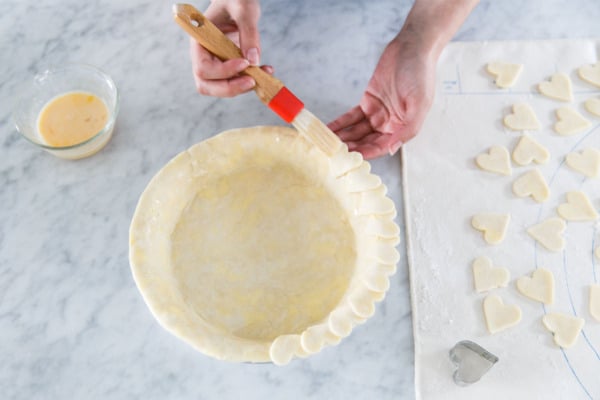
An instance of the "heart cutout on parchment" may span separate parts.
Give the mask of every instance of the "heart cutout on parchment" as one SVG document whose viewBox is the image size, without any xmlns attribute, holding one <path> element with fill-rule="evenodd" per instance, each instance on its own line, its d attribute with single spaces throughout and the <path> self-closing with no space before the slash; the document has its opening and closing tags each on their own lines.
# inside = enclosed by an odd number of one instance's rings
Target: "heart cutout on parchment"
<svg viewBox="0 0 600 400">
<path fill-rule="evenodd" d="M 498 87 L 503 88 L 508 88 L 514 85 L 520 74 L 523 68 L 523 64 L 516 64 L 501 62 L 492 62 L 487 64 L 486 69 L 488 73 L 492 75 L 495 79 L 495 83 Z"/>
<path fill-rule="evenodd" d="M 525 197 L 529 196 L 539 203 L 546 201 L 550 195 L 550 190 L 543 176 L 539 170 L 536 168 L 526 173 L 525 173 L 515 180 L 512 187 L 514 194 L 520 197 Z"/>
<path fill-rule="evenodd" d="M 486 153 L 479 154 L 475 160 L 478 167 L 486 171 L 506 175 L 511 175 L 512 171 L 510 161 L 510 156 L 508 151 L 505 147 L 496 145 L 491 147 Z"/>
<path fill-rule="evenodd" d="M 566 74 L 562 73 L 558 73 L 551 76 L 549 80 L 539 83 L 538 88 L 541 94 L 554 99 L 562 101 L 569 102 L 573 100 L 571 80 Z"/>
<path fill-rule="evenodd" d="M 464 340 L 457 343 L 449 352 L 449 357 L 455 369 L 453 375 L 453 379 L 455 383 L 461 386 L 465 386 L 479 381 L 483 375 L 487 373 L 494 364 L 500 359 L 477 344 L 471 341 Z"/>
<path fill-rule="evenodd" d="M 574 191 L 566 193 L 567 202 L 559 205 L 557 209 L 558 214 L 564 219 L 570 221 L 593 221 L 598 219 L 598 214 L 591 202 L 585 193 L 581 191 Z"/>
<path fill-rule="evenodd" d="M 510 220 L 510 214 L 489 214 L 478 214 L 472 217 L 471 224 L 474 228 L 482 232 L 485 241 L 490 244 L 498 244 L 502 242 L 505 236 Z"/>
<path fill-rule="evenodd" d="M 527 103 L 518 103 L 513 105 L 511 114 L 506 115 L 503 120 L 504 125 L 512 130 L 520 131 L 527 130 L 540 130 L 541 125 L 533 109 Z"/>
<path fill-rule="evenodd" d="M 584 319 L 571 315 L 559 313 L 548 313 L 542 319 L 543 324 L 553 335 L 555 344 L 563 348 L 567 348 L 571 347 L 575 344 L 584 324 Z"/>
<path fill-rule="evenodd" d="M 550 251 L 557 252 L 563 249 L 565 245 L 565 240 L 563 237 L 563 233 L 566 229 L 566 225 L 565 221 L 557 217 L 551 217 L 527 229 L 527 233 L 543 246 Z"/>
<path fill-rule="evenodd" d="M 553 276 L 552 272 L 544 268 L 539 268 L 534 271 L 531 277 L 527 276 L 520 277 L 517 281 L 516 284 L 518 291 L 526 297 L 531 299 L 548 305 L 552 304 L 554 300 L 555 286 L 554 276 Z"/>
<path fill-rule="evenodd" d="M 538 164 L 542 164 L 548 162 L 550 155 L 549 151 L 542 145 L 529 136 L 527 135 L 523 135 L 513 150 L 512 157 L 517 164 L 524 166 L 534 162 Z"/>
<path fill-rule="evenodd" d="M 513 326 L 517 324 L 521 319 L 521 309 L 516 305 L 505 305 L 501 298 L 498 295 L 492 294 L 486 297 L 483 302 L 484 315 L 488 331 L 493 334 Z"/>
<path fill-rule="evenodd" d="M 591 123 L 577 111 L 570 107 L 560 107 L 556 112 L 557 121 L 554 126 L 554 130 L 559 134 L 563 136 L 569 136 L 586 130 L 591 127 Z"/>
<path fill-rule="evenodd" d="M 583 66 L 578 69 L 578 74 L 581 79 L 593 85 L 600 87 L 600 62 L 591 65 L 587 65 Z"/>
<path fill-rule="evenodd" d="M 584 102 L 584 106 L 587 111 L 592 114 L 596 116 L 600 117 L 600 98 L 590 98 Z"/>
<path fill-rule="evenodd" d="M 572 169 L 590 178 L 600 177 L 600 151 L 594 148 L 587 148 L 578 153 L 577 152 L 569 153 L 566 157 L 566 164 Z"/>
<path fill-rule="evenodd" d="M 475 290 L 479 293 L 502 287 L 506 287 L 510 279 L 510 273 L 508 269 L 503 267 L 494 267 L 491 260 L 488 257 L 482 256 L 474 260 L 472 264 L 473 273 Z"/>
</svg>

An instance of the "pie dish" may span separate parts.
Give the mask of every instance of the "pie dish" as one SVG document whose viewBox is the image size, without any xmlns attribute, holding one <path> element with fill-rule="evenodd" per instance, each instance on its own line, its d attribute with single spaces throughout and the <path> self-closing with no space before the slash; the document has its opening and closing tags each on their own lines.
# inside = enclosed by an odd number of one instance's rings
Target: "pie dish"
<svg viewBox="0 0 600 400">
<path fill-rule="evenodd" d="M 162 326 L 206 355 L 227 361 L 288 363 L 293 357 L 305 357 L 338 342 L 374 313 L 375 303 L 383 299 L 398 260 L 399 229 L 395 222 L 396 209 L 379 177 L 370 173 L 370 166 L 358 153 L 348 152 L 346 145 L 330 158 L 289 127 L 261 126 L 226 131 L 195 145 L 176 156 L 155 175 L 139 199 L 130 227 L 130 263 L 135 281 L 148 307 Z"/>
</svg>

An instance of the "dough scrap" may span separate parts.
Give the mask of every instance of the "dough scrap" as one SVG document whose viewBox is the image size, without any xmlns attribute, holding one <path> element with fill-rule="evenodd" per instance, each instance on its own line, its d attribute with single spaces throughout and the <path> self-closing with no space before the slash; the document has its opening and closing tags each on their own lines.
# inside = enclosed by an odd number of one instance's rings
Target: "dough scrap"
<svg viewBox="0 0 600 400">
<path fill-rule="evenodd" d="M 544 268 L 539 268 L 532 273 L 531 277 L 527 276 L 520 277 L 517 281 L 516 284 L 518 291 L 523 295 L 533 300 L 538 301 L 547 305 L 551 305 L 554 301 L 555 285 L 555 281 L 552 272 Z"/>
<path fill-rule="evenodd" d="M 563 136 L 568 136 L 582 132 L 590 128 L 592 123 L 584 117 L 578 112 L 571 107 L 565 106 L 556 110 L 557 121 L 554 126 L 555 132 Z"/>
<path fill-rule="evenodd" d="M 546 201 L 550 195 L 550 190 L 543 176 L 539 170 L 536 168 L 526 173 L 525 173 L 515 180 L 512 187 L 514 194 L 520 197 L 524 197 L 531 196 L 536 202 L 540 203 Z"/>
<path fill-rule="evenodd" d="M 600 87 L 600 61 L 594 64 L 581 66 L 578 70 L 578 76 L 583 80 L 595 86 Z"/>
<path fill-rule="evenodd" d="M 495 83 L 498 87 L 503 88 L 508 88 L 513 86 L 517 80 L 523 68 L 523 64 L 517 64 L 501 62 L 492 62 L 487 64 L 486 69 L 488 73 L 492 75 L 495 79 Z"/>
<path fill-rule="evenodd" d="M 565 241 L 562 235 L 566 228 L 566 224 L 565 221 L 557 217 L 552 217 L 538 224 L 534 225 L 527 229 L 527 233 L 543 246 L 550 251 L 557 252 L 562 250 L 565 246 Z"/>
<path fill-rule="evenodd" d="M 510 156 L 508 150 L 502 146 L 497 145 L 491 147 L 487 153 L 483 153 L 478 155 L 475 160 L 478 167 L 483 170 L 508 176 L 512 174 L 512 171 L 510 161 Z"/>
<path fill-rule="evenodd" d="M 584 102 L 584 106 L 587 111 L 592 114 L 596 116 L 600 117 L 600 98 L 590 98 Z"/>
<path fill-rule="evenodd" d="M 494 294 L 490 294 L 484 299 L 483 304 L 484 315 L 488 331 L 493 334 L 513 326 L 517 324 L 521 319 L 521 309 L 516 305 L 505 305 L 500 296 Z"/>
<path fill-rule="evenodd" d="M 510 219 L 510 214 L 490 214 L 480 214 L 473 216 L 471 223 L 474 228 L 483 232 L 484 240 L 490 244 L 498 244 L 502 242 L 506 234 Z"/>
<path fill-rule="evenodd" d="M 504 125 L 512 130 L 518 131 L 529 130 L 540 130 L 541 125 L 533 109 L 527 103 L 517 103 L 512 106 L 513 112 L 505 116 L 503 120 Z"/>
<path fill-rule="evenodd" d="M 552 75 L 548 81 L 541 82 L 538 86 L 540 93 L 550 98 L 562 101 L 569 102 L 573 100 L 571 80 L 570 80 L 569 76 L 563 73 L 559 73 Z"/>
<path fill-rule="evenodd" d="M 600 151 L 594 148 L 587 148 L 578 153 L 577 152 L 569 153 L 566 157 L 566 163 L 571 169 L 584 175 L 587 177 L 592 178 L 600 177 Z"/>
<path fill-rule="evenodd" d="M 598 214 L 594 207 L 585 193 L 581 191 L 573 191 L 566 194 L 567 202 L 559 205 L 557 210 L 559 215 L 564 219 L 568 221 L 593 221 L 598 219 Z"/>
<path fill-rule="evenodd" d="M 595 284 L 590 286 L 590 302 L 589 300 L 590 313 L 594 319 L 600 322 L 600 285 Z"/>
<path fill-rule="evenodd" d="M 534 162 L 538 164 L 542 164 L 548 162 L 550 158 L 550 153 L 545 147 L 528 135 L 523 135 L 513 150 L 512 157 L 515 162 L 519 165 L 524 166 Z"/>
<path fill-rule="evenodd" d="M 491 290 L 497 288 L 507 286 L 510 278 L 510 273 L 508 269 L 503 267 L 493 267 L 492 261 L 488 257 L 482 256 L 474 260 L 472 264 L 473 273 L 475 290 L 479 293 Z"/>
<path fill-rule="evenodd" d="M 563 348 L 568 348 L 573 346 L 576 342 L 585 322 L 583 318 L 576 317 L 571 315 L 559 313 L 550 313 L 545 315 L 542 319 L 543 324 L 547 330 L 553 333 L 555 344 Z"/>
</svg>

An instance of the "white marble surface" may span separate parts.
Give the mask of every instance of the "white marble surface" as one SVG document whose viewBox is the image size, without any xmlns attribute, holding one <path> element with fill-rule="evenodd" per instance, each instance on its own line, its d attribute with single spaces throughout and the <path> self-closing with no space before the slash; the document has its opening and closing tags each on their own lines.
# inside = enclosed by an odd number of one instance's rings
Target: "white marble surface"
<svg viewBox="0 0 600 400">
<path fill-rule="evenodd" d="M 138 197 L 152 176 L 173 156 L 198 141 L 228 128 L 280 123 L 252 94 L 225 100 L 201 97 L 194 92 L 187 53 L 187 37 L 171 20 L 169 1 L 57 1 L 5 0 L 0 3 L 0 397 L 4 399 L 241 399 L 275 398 L 280 399 L 393 399 L 414 397 L 412 335 L 406 261 L 403 256 L 386 299 L 379 305 L 375 316 L 338 345 L 305 360 L 297 360 L 285 367 L 218 362 L 202 355 L 160 328 L 148 311 L 132 280 L 128 263 L 128 228 Z M 412 2 L 392 0 L 358 1 L 268 1 L 263 1 L 262 34 L 263 60 L 276 66 L 277 74 L 318 115 L 328 121 L 356 104 L 383 47 L 399 28 Z M 112 75 L 121 93 L 121 110 L 113 139 L 99 155 L 76 162 L 61 161 L 31 146 L 15 132 L 9 114 L 17 86 L 46 65 L 81 61 L 94 64 Z M 489 40 L 600 37 L 600 6 L 596 0 L 522 2 L 514 0 L 482 2 L 457 35 L 457 40 Z M 400 162 L 397 156 L 374 161 L 373 167 L 388 186 L 398 208 L 402 210 Z"/>
</svg>

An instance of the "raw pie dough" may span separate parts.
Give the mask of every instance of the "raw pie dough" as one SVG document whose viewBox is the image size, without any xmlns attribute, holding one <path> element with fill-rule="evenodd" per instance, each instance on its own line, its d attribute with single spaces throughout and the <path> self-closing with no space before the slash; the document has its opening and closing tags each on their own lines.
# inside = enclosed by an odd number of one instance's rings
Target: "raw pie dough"
<svg viewBox="0 0 600 400">
<path fill-rule="evenodd" d="M 551 271 L 544 268 L 539 268 L 534 271 L 531 277 L 527 276 L 523 276 L 517 280 L 516 285 L 519 292 L 525 296 L 533 300 L 538 301 L 547 305 L 551 305 L 554 301 L 555 285 L 554 277 Z"/>
<path fill-rule="evenodd" d="M 523 64 L 517 64 L 501 62 L 492 62 L 487 64 L 486 69 L 488 73 L 492 75 L 495 79 L 495 83 L 498 87 L 503 88 L 508 88 L 513 86 L 518 78 L 523 68 Z"/>
<path fill-rule="evenodd" d="M 553 217 L 545 220 L 538 224 L 534 225 L 527 229 L 527 233 L 547 249 L 554 252 L 557 252 L 561 250 L 565 247 L 565 240 L 563 237 L 563 233 L 566 229 L 566 225 L 565 221 L 557 217 Z"/>
<path fill-rule="evenodd" d="M 538 86 L 539 91 L 544 95 L 550 98 L 562 101 L 568 102 L 572 101 L 573 97 L 572 92 L 572 87 L 570 78 L 566 74 L 562 73 L 558 73 L 551 76 L 549 81 L 541 82 Z"/>
<path fill-rule="evenodd" d="M 487 153 L 482 153 L 476 157 L 476 163 L 479 168 L 483 170 L 504 175 L 511 175 L 512 171 L 510 161 L 510 156 L 508 151 L 505 147 L 496 145 L 490 148 Z"/>
<path fill-rule="evenodd" d="M 545 315 L 542 319 L 543 324 L 547 330 L 553 333 L 555 345 L 565 348 L 571 347 L 575 344 L 582 329 L 585 321 L 581 318 L 566 314 L 558 313 L 550 313 Z"/>
<path fill-rule="evenodd" d="M 596 116 L 600 117 L 600 98 L 590 98 L 584 102 L 584 106 L 587 111 L 592 114 Z"/>
<path fill-rule="evenodd" d="M 479 214 L 472 217 L 471 223 L 474 228 L 482 232 L 485 241 L 490 244 L 498 244 L 502 242 L 506 234 L 510 220 L 510 214 Z"/>
<path fill-rule="evenodd" d="M 534 162 L 538 164 L 543 164 L 549 161 L 550 157 L 549 151 L 543 146 L 531 137 L 528 135 L 523 135 L 513 150 L 512 157 L 516 164 L 523 166 L 528 165 Z"/>
<path fill-rule="evenodd" d="M 572 169 L 590 178 L 600 177 L 600 151 L 594 148 L 587 148 L 578 153 L 577 152 L 569 153 L 566 157 L 566 164 Z"/>
<path fill-rule="evenodd" d="M 557 121 L 554 126 L 554 130 L 560 135 L 567 136 L 579 133 L 591 127 L 591 123 L 573 108 L 565 106 L 556 110 Z"/>
<path fill-rule="evenodd" d="M 514 194 L 520 197 L 532 197 L 536 202 L 540 203 L 546 201 L 550 195 L 550 190 L 543 176 L 539 170 L 536 168 L 522 175 L 517 179 L 514 182 L 512 187 Z"/>
<path fill-rule="evenodd" d="M 578 74 L 581 79 L 595 86 L 600 87 L 600 61 L 592 65 L 584 65 L 578 69 Z"/>
<path fill-rule="evenodd" d="M 510 278 L 510 273 L 508 269 L 503 267 L 494 267 L 491 260 L 488 257 L 482 256 L 474 260 L 472 264 L 473 273 L 475 290 L 479 293 L 491 290 L 497 288 L 507 286 Z"/>
<path fill-rule="evenodd" d="M 521 309 L 516 305 L 505 305 L 502 299 L 498 295 L 490 294 L 484 299 L 483 304 L 484 315 L 488 331 L 493 334 L 513 326 L 517 324 L 521 319 Z"/>
<path fill-rule="evenodd" d="M 586 194 L 581 191 L 573 191 L 566 194 L 567 202 L 559 205 L 557 211 L 560 216 L 566 220 L 571 221 L 593 221 L 598 219 L 598 214 Z"/>
<path fill-rule="evenodd" d="M 527 103 L 517 103 L 512 106 L 513 112 L 505 116 L 503 120 L 504 125 L 509 128 L 516 131 L 531 130 L 540 130 L 541 125 L 533 109 Z"/>
<path fill-rule="evenodd" d="M 303 357 L 334 344 L 373 314 L 375 302 L 383 298 L 399 256 L 395 248 L 399 240 L 399 229 L 394 222 L 395 208 L 379 178 L 371 174 L 369 165 L 354 153 L 348 153 L 345 145 L 331 159 L 288 127 L 256 127 L 225 132 L 192 147 L 174 158 L 155 176 L 141 197 L 130 229 L 130 259 L 135 280 L 149 307 L 162 325 L 204 353 L 219 359 L 284 364 L 296 356 Z"/>
</svg>

